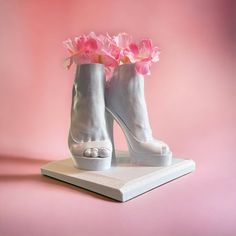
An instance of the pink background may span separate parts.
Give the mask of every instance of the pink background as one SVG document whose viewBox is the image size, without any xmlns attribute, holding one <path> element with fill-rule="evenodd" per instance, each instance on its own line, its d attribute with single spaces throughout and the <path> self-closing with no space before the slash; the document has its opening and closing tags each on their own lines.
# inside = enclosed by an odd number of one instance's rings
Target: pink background
<svg viewBox="0 0 236 236">
<path fill-rule="evenodd" d="M 236 235 L 236 187 L 236 111 L 235 107 L 236 99 L 236 30 L 235 0 L 180 0 L 176 1 L 156 0 L 122 0 L 116 1 L 102 0 L 98 1 L 80 0 L 41 1 L 31 0 L 0 0 L 0 7 L 0 235 L 137 235 Z M 67 38 L 92 31 L 99 33 L 108 32 L 112 34 L 125 31 L 137 37 L 149 36 L 162 50 L 160 63 L 152 67 L 152 75 L 146 78 L 146 96 L 153 131 L 156 137 L 165 140 L 171 147 L 175 156 L 193 159 L 197 164 L 197 171 L 189 175 L 156 189 L 126 203 L 121 204 L 81 189 L 40 176 L 39 167 L 50 160 L 62 159 L 68 157 L 67 138 L 74 68 L 68 72 L 63 67 L 63 59 L 66 54 L 61 42 Z M 120 128 L 116 126 L 116 144 L 119 149 L 127 148 Z"/>
</svg>

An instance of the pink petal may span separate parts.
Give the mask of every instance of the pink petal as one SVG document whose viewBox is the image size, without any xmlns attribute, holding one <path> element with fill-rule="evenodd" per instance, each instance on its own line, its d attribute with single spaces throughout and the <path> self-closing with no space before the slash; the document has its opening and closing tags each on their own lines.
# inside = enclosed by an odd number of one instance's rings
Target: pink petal
<svg viewBox="0 0 236 236">
<path fill-rule="evenodd" d="M 96 39 L 99 37 L 94 33 L 96 32 L 91 31 L 93 32 L 90 32 L 87 36 L 87 38 L 91 38 Z"/>
<path fill-rule="evenodd" d="M 136 72 L 137 72 L 143 75 L 149 75 L 151 74 L 150 69 L 152 63 L 149 61 L 139 61 L 141 62 L 136 62 L 135 65 Z"/>
<path fill-rule="evenodd" d="M 81 54 L 77 59 L 77 63 L 75 64 L 84 64 L 93 63 L 91 60 L 91 56 L 87 54 Z"/>
<path fill-rule="evenodd" d="M 121 33 L 116 36 L 114 36 L 114 40 L 117 46 L 123 49 L 128 48 L 129 45 L 132 41 L 132 37 L 126 33 Z"/>
<path fill-rule="evenodd" d="M 67 49 L 70 53 L 74 53 L 76 51 L 71 39 L 66 39 L 68 40 L 63 41 L 63 44 Z"/>
<path fill-rule="evenodd" d="M 130 51 L 135 55 L 138 55 L 139 53 L 139 48 L 137 44 L 135 43 L 131 43 L 129 46 Z"/>
<path fill-rule="evenodd" d="M 104 44 L 104 40 L 105 36 L 101 35 L 97 35 L 93 32 L 90 32 L 87 37 L 89 42 L 89 39 L 92 39 L 96 41 L 97 47 L 96 49 L 94 48 L 95 50 L 100 49 L 103 45 Z M 95 47 L 95 44 L 94 45 Z"/>
<path fill-rule="evenodd" d="M 97 43 L 98 42 L 94 39 L 91 38 L 87 40 L 85 44 L 85 51 L 87 51 L 88 52 L 97 50 L 98 47 Z"/>
<path fill-rule="evenodd" d="M 116 47 L 111 47 L 110 50 L 111 55 L 118 61 L 120 56 L 120 50 Z"/>
<path fill-rule="evenodd" d="M 118 65 L 118 63 L 120 56 L 120 49 L 115 45 L 114 41 L 111 40 L 111 38 L 106 38 L 103 40 L 103 44 L 101 49 L 100 50 L 100 54 L 104 56 L 105 59 L 110 58 L 109 61 L 111 60 L 112 61 L 112 65 L 114 64 Z"/>
<path fill-rule="evenodd" d="M 111 37 L 107 32 L 106 35 L 104 37 L 108 40 L 112 42 L 114 42 L 112 35 Z"/>
<path fill-rule="evenodd" d="M 87 39 L 88 38 L 84 35 L 83 35 L 79 37 L 75 37 L 74 41 L 76 46 L 77 50 L 81 50 L 85 47 L 85 43 Z"/>
<path fill-rule="evenodd" d="M 144 58 L 151 56 L 152 50 L 152 41 L 149 39 L 144 39 L 140 41 L 139 46 L 139 52 L 141 57 Z"/>
<path fill-rule="evenodd" d="M 121 52 L 122 62 L 126 64 L 132 63 L 134 63 L 138 60 L 137 58 L 131 51 L 127 50 L 124 50 Z"/>
<path fill-rule="evenodd" d="M 153 47 L 152 54 L 151 52 L 152 62 L 156 62 L 159 61 L 160 49 L 157 47 Z"/>
<path fill-rule="evenodd" d="M 107 55 L 103 55 L 101 56 L 102 58 L 102 62 L 104 65 L 105 66 L 116 68 L 114 67 L 118 66 L 118 63 L 116 59 L 111 56 Z"/>
<path fill-rule="evenodd" d="M 106 45 L 108 46 L 103 46 L 105 47 L 101 50 L 102 54 L 111 56 L 112 57 L 118 61 L 120 56 L 120 50 L 114 45 Z"/>
</svg>

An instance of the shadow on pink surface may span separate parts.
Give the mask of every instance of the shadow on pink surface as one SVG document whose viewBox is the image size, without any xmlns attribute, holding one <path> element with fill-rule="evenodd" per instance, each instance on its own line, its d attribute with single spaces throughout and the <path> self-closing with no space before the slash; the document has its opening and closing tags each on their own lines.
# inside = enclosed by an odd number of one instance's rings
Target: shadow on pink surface
<svg viewBox="0 0 236 236">
<path fill-rule="evenodd" d="M 2 183 L 3 184 L 16 184 L 19 182 L 26 182 L 36 184 L 45 185 L 46 188 L 50 187 L 50 188 L 55 190 L 62 189 L 66 190 L 67 192 L 74 191 L 78 192 L 79 195 L 84 194 L 95 198 L 102 199 L 108 201 L 116 202 L 116 201 L 98 194 L 92 192 L 72 185 L 64 182 L 53 179 L 53 178 L 41 175 L 40 171 L 40 167 L 51 160 L 40 159 L 36 159 L 25 157 L 9 156 L 3 155 L 5 156 L 0 156 L 0 187 Z"/>
<path fill-rule="evenodd" d="M 1 165 L 5 163 L 16 163 L 30 165 L 41 164 L 46 163 L 50 160 L 40 159 L 31 158 L 27 157 L 17 156 L 1 155 L 0 158 L 0 163 Z"/>
<path fill-rule="evenodd" d="M 35 173 L 39 173 L 39 166 L 44 164 L 48 162 L 48 160 L 35 159 L 33 158 L 21 156 L 14 156 L 4 155 L 0 155 L 0 166 L 1 174 L 5 174 L 8 175 L 12 174 L 17 175 L 31 174 Z"/>
</svg>

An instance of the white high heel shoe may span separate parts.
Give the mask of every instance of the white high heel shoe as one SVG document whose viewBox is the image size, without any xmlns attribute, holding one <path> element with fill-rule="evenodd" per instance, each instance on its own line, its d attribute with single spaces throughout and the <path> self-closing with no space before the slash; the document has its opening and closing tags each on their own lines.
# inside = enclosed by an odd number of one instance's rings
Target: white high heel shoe
<svg viewBox="0 0 236 236">
<path fill-rule="evenodd" d="M 105 94 L 106 104 L 106 110 L 109 115 L 110 123 L 112 119 L 115 119 L 122 129 L 125 135 L 128 144 L 129 152 L 132 162 L 140 165 L 155 166 L 167 166 L 171 164 L 172 160 L 172 153 L 169 148 L 168 145 L 161 141 L 153 138 L 149 122 L 146 106 L 144 95 L 144 79 L 142 75 L 136 73 L 135 68 L 133 64 L 126 64 L 120 66 L 116 69 L 108 87 L 107 86 Z"/>
<path fill-rule="evenodd" d="M 72 158 L 75 166 L 81 169 L 90 170 L 105 170 L 111 168 L 112 145 L 107 132 L 107 127 L 105 115 L 105 108 L 104 91 L 105 83 L 104 66 L 101 64 L 84 64 L 76 67 L 77 69 L 73 88 L 71 112 L 71 120 L 68 141 L 69 148 L 72 155 Z"/>
</svg>

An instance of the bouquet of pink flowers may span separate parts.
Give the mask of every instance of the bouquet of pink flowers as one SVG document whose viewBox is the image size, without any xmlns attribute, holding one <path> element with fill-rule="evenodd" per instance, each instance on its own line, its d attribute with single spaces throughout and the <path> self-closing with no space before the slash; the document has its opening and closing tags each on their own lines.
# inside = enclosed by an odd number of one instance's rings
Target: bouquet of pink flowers
<svg viewBox="0 0 236 236">
<path fill-rule="evenodd" d="M 91 63 L 97 63 L 104 64 L 105 68 L 106 77 L 110 77 L 114 69 L 121 64 L 125 64 L 134 63 L 136 71 L 141 74 L 146 75 L 150 75 L 150 68 L 153 63 L 159 61 L 160 52 L 159 48 L 153 45 L 150 39 L 146 38 L 136 41 L 131 36 L 126 33 L 121 33 L 115 36 L 110 36 L 109 34 L 103 35 L 96 35 L 93 31 L 87 35 L 82 35 L 73 39 L 68 39 L 62 43 L 66 46 L 66 47 L 70 55 L 66 59 L 66 67 L 69 69 L 73 63 L 78 64 L 76 65 Z"/>
</svg>

